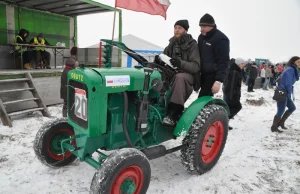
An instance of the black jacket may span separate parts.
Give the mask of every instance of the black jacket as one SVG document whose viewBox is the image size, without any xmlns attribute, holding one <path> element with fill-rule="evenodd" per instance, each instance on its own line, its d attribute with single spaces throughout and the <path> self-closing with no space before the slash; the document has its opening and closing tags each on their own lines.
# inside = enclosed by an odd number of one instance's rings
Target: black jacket
<svg viewBox="0 0 300 194">
<path fill-rule="evenodd" d="M 241 84 L 242 80 L 241 71 L 240 67 L 237 64 L 233 63 L 232 63 L 230 67 L 225 80 L 224 81 L 224 93 L 226 100 L 226 101 L 233 102 L 239 101 L 241 96 Z"/>
<path fill-rule="evenodd" d="M 228 38 L 228 37 L 215 27 L 212 31 L 208 32 L 206 36 L 203 36 L 201 33 L 198 38 L 198 46 L 200 54 L 201 62 L 201 73 L 204 74 L 215 74 L 215 81 L 218 81 L 223 82 L 225 78 L 226 74 L 226 70 L 228 69 L 228 64 L 230 59 L 229 55 L 230 49 L 230 42 Z"/>
<path fill-rule="evenodd" d="M 248 68 L 250 68 L 249 75 L 249 79 L 254 79 L 254 81 L 257 77 L 258 72 L 257 67 L 256 65 L 252 65 Z"/>
<path fill-rule="evenodd" d="M 179 46 L 179 50 L 181 51 L 178 51 L 180 56 L 181 62 L 180 70 L 187 73 L 194 74 L 199 72 L 200 70 L 200 58 L 196 40 L 189 34 L 185 34 L 180 41 Z M 175 50 L 175 41 L 172 37 L 169 41 L 169 45 L 165 48 L 163 53 L 172 58 L 177 58 L 177 54 Z"/>
<path fill-rule="evenodd" d="M 193 75 L 194 81 L 193 85 L 194 89 L 194 91 L 198 91 L 200 88 L 200 59 L 199 52 L 196 40 L 189 34 L 185 34 L 181 39 L 177 41 L 173 38 L 172 37 L 169 41 L 169 45 L 165 48 L 163 53 L 172 58 L 180 58 L 181 62 L 181 66 L 180 67 L 179 72 L 183 72 L 188 73 Z"/>
</svg>

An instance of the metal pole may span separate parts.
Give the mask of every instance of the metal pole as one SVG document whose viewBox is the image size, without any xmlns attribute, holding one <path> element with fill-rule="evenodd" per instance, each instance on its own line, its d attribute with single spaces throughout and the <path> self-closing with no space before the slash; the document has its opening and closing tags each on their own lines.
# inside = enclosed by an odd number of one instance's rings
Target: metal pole
<svg viewBox="0 0 300 194">
<path fill-rule="evenodd" d="M 114 12 L 114 16 L 113 25 L 112 38 L 112 42 L 114 38 L 115 25 L 116 15 L 116 0 L 115 1 L 115 5 L 114 8 L 115 6 Z"/>
<path fill-rule="evenodd" d="M 120 9 L 119 14 L 119 42 L 122 42 L 122 12 Z M 122 66 L 122 52 L 119 48 L 118 50 L 118 63 L 121 68 Z"/>
<path fill-rule="evenodd" d="M 98 55 L 99 58 L 98 63 L 98 67 L 101 68 L 102 58 L 102 41 L 100 41 L 99 48 L 99 57 Z"/>
</svg>

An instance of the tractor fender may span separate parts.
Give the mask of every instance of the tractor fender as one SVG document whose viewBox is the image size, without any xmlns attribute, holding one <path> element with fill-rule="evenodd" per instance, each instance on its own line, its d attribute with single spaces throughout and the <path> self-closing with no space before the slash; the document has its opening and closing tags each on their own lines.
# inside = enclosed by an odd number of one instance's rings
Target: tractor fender
<svg viewBox="0 0 300 194">
<path fill-rule="evenodd" d="M 217 99 L 210 96 L 204 96 L 197 99 L 186 109 L 181 117 L 178 122 L 173 133 L 174 136 L 177 137 L 181 136 L 184 137 L 188 132 L 196 117 L 205 106 L 209 104 L 216 104 L 221 106 L 224 107 L 228 115 L 230 114 L 229 108 L 226 102 L 221 99 Z"/>
</svg>

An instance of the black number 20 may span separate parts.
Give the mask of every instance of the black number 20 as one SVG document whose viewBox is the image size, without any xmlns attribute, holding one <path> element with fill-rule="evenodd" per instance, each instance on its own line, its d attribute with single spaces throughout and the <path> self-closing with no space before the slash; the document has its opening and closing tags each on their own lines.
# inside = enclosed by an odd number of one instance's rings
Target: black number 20
<svg viewBox="0 0 300 194">
<path fill-rule="evenodd" d="M 87 120 L 87 99 L 85 98 L 80 98 L 79 96 L 75 95 L 75 115 L 79 116 L 80 115 L 83 120 Z"/>
</svg>

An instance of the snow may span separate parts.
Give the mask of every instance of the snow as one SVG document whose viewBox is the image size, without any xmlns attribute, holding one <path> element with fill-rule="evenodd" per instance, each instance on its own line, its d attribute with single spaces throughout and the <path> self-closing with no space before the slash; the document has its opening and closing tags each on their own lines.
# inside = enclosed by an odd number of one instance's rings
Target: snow
<svg viewBox="0 0 300 194">
<path fill-rule="evenodd" d="M 273 133 L 269 130 L 276 110 L 276 105 L 272 98 L 273 90 L 266 91 L 258 90 L 254 93 L 247 93 L 243 85 L 242 98 L 243 109 L 229 124 L 235 128 L 228 135 L 227 143 L 222 156 L 216 166 L 206 174 L 199 176 L 189 174 L 182 165 L 179 151 L 151 161 L 151 181 L 148 193 L 152 194 L 185 193 L 223 193 L 292 193 L 300 193 L 300 113 L 298 109 L 288 120 L 286 125 L 290 128 L 282 134 Z M 75 161 L 72 165 L 58 169 L 52 169 L 42 164 L 34 154 L 33 145 L 35 136 L 39 128 L 51 118 L 42 117 L 40 113 L 35 113 L 24 118 L 20 117 L 13 121 L 13 128 L 4 127 L 0 122 L 0 193 L 6 194 L 29 193 L 88 193 L 92 179 L 96 170 L 84 162 Z M 296 83 L 295 88 L 296 98 L 295 103 L 297 108 L 300 108 L 300 83 Z M 49 107 L 52 116 L 61 117 L 61 106 Z M 164 143 L 168 148 L 180 144 L 181 139 Z M 188 101 L 187 106 L 198 96 L 194 93 Z M 259 98 L 263 98 L 263 104 L 259 106 Z M 216 97 L 223 97 L 219 93 Z"/>
</svg>

